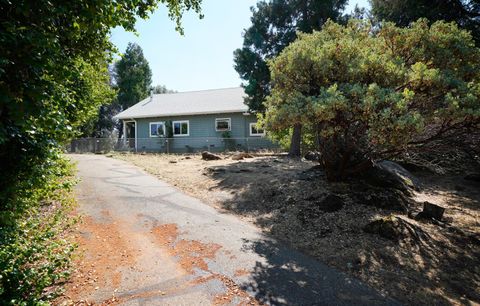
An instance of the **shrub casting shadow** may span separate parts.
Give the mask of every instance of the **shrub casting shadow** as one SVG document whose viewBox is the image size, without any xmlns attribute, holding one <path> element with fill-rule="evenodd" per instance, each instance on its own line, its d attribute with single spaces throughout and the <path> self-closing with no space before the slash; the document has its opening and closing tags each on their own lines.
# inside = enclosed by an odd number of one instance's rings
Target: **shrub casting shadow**
<svg viewBox="0 0 480 306">
<path fill-rule="evenodd" d="M 299 220 L 299 211 L 311 209 L 312 203 L 304 199 L 318 197 L 332 191 L 346 199 L 359 190 L 356 184 L 343 184 L 329 185 L 320 170 L 298 171 L 288 159 L 268 158 L 246 162 L 236 163 L 219 167 L 210 167 L 207 175 L 217 181 L 217 188 L 234 194 L 231 199 L 224 201 L 223 208 L 232 212 L 256 217 L 257 224 L 265 229 L 267 233 L 290 244 L 310 230 L 315 230 L 318 234 L 315 239 L 323 239 L 330 235 L 332 231 L 344 231 L 353 239 L 348 248 L 361 259 L 354 261 L 346 267 L 333 263 L 337 267 L 363 279 L 375 276 L 378 288 L 385 288 L 393 298 L 409 303 L 423 304 L 434 303 L 442 305 L 452 303 L 444 294 L 457 299 L 464 297 L 480 303 L 480 296 L 476 289 L 480 279 L 480 273 L 474 273 L 480 266 L 480 248 L 475 237 L 467 235 L 438 226 L 438 231 L 444 238 L 433 237 L 423 230 L 423 225 L 406 220 L 410 237 L 401 244 L 364 233 L 361 229 L 366 223 L 350 227 L 338 221 L 335 228 L 323 228 L 318 214 L 312 214 L 312 219 Z M 300 296 L 326 287 L 321 279 L 311 277 L 312 265 L 305 266 L 303 261 L 291 256 L 278 256 L 278 245 L 274 240 L 247 242 L 248 247 L 265 258 L 267 263 L 258 263 L 253 276 L 253 281 L 247 288 L 255 292 L 257 300 L 264 302 L 306 305 Z M 351 204 L 342 208 L 348 214 L 350 210 L 357 215 L 360 223 L 380 215 L 389 215 L 392 211 L 375 209 L 354 204 L 354 199 Z M 480 210 L 480 202 L 471 193 L 465 192 L 458 196 L 459 204 L 476 211 Z M 451 190 L 452 186 L 436 182 L 436 185 L 425 184 L 425 188 L 435 190 Z M 290 231 L 281 228 L 287 224 L 286 219 L 298 224 L 289 237 L 279 236 Z M 311 304 L 328 304 L 328 298 L 323 296 L 321 300 L 312 300 Z M 289 288 L 277 287 L 279 279 L 288 280 L 281 283 L 290 283 Z M 251 180 L 236 178 L 237 173 L 247 173 Z M 395 273 L 395 269 L 409 270 L 408 274 L 403 275 Z M 408 277 L 414 275 L 423 282 L 417 284 Z M 300 249 L 307 254 L 314 253 L 308 246 Z M 338 292 L 336 298 L 344 296 L 348 302 L 348 293 Z M 320 211 L 320 218 L 336 217 Z M 381 272 L 383 265 L 388 265 L 391 270 Z M 437 291 L 438 287 L 446 288 L 444 293 Z M 301 193 L 300 197 L 294 197 L 292 193 Z M 358 305 L 361 300 L 349 301 Z M 293 175 L 285 176 L 286 171 Z M 410 294 L 411 289 L 417 291 Z"/>
</svg>

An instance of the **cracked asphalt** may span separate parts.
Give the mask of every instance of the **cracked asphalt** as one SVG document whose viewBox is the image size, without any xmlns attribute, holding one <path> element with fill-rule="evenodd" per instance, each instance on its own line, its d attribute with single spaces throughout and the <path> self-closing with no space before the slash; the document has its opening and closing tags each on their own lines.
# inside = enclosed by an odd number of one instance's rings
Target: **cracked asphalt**
<svg viewBox="0 0 480 306">
<path fill-rule="evenodd" d="M 73 301 L 101 304 L 144 305 L 255 305 L 259 304 L 278 305 L 398 305 L 395 301 L 382 296 L 361 282 L 296 251 L 265 235 L 253 225 L 245 222 L 233 215 L 222 213 L 128 163 L 100 155 L 69 155 L 77 164 L 80 181 L 76 188 L 76 195 L 79 203 L 78 212 L 84 216 L 77 235 L 78 240 L 83 256 L 71 283 L 67 285 L 66 295 Z"/>
</svg>

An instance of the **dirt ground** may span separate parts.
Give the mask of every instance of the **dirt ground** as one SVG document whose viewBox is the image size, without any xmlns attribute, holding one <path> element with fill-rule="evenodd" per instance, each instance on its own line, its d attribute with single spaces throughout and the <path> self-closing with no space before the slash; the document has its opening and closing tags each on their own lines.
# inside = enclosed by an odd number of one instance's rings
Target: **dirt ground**
<svg viewBox="0 0 480 306">
<path fill-rule="evenodd" d="M 406 304 L 441 305 L 461 304 L 466 305 L 480 304 L 480 187 L 479 183 L 463 180 L 464 174 L 438 176 L 430 173 L 414 173 L 420 181 L 421 190 L 413 194 L 413 199 L 417 201 L 412 209 L 413 213 L 420 212 L 424 200 L 446 207 L 444 223 L 421 222 L 387 209 L 360 204 L 355 195 L 362 191 L 363 186 L 352 183 L 328 183 L 313 162 L 289 159 L 281 156 L 264 156 L 235 161 L 225 154 L 221 160 L 203 161 L 199 155 L 131 154 L 116 154 L 111 157 L 129 161 L 186 192 L 219 209 L 239 215 L 261 227 L 264 231 L 327 264 L 355 276 L 380 291 Z M 363 227 L 374 219 L 393 215 L 401 218 L 408 226 L 410 235 L 398 241 L 389 240 L 363 231 Z M 343 200 L 342 208 L 329 211 L 318 209 L 317 201 L 329 194 L 334 194 Z"/>
</svg>

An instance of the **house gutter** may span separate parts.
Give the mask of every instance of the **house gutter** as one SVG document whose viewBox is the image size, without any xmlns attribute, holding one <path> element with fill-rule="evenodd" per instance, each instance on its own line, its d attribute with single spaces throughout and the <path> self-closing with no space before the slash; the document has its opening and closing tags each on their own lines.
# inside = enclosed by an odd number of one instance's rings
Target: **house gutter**
<svg viewBox="0 0 480 306">
<path fill-rule="evenodd" d="M 221 111 L 199 112 L 182 113 L 160 114 L 136 115 L 135 118 L 139 119 L 140 118 L 145 118 L 166 117 L 180 116 L 199 115 L 217 114 L 230 113 L 240 113 L 245 114 L 247 110 L 243 109 L 241 110 L 235 110 Z M 120 114 L 116 116 L 114 116 L 114 119 L 123 120 L 129 120 L 127 119 L 133 120 L 131 116 L 122 116 L 120 112 Z"/>
</svg>

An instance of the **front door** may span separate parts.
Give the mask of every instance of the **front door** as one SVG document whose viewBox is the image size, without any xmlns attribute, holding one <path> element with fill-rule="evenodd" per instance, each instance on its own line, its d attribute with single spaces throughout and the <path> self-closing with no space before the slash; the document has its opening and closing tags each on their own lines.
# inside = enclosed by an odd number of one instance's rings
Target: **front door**
<svg viewBox="0 0 480 306">
<path fill-rule="evenodd" d="M 127 143 L 130 148 L 135 148 L 136 135 L 135 131 L 136 127 L 136 125 L 134 121 L 127 121 L 129 122 L 125 122 L 125 131 L 126 135 L 125 135 Z"/>
</svg>

